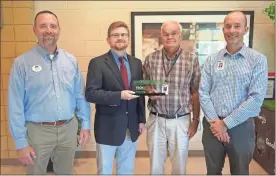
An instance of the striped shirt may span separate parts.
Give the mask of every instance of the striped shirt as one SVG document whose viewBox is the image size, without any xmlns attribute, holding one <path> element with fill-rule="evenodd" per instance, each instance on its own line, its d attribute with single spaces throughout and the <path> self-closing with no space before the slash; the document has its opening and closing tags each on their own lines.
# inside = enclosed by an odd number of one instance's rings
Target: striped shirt
<svg viewBox="0 0 276 176">
<path fill-rule="evenodd" d="M 218 117 L 225 117 L 223 120 L 227 127 L 230 129 L 244 122 L 249 118 L 258 116 L 264 98 L 266 93 L 267 83 L 268 78 L 267 75 L 267 60 L 265 56 L 250 48 L 243 45 L 242 49 L 238 52 L 232 55 L 225 49 L 220 50 L 219 52 L 208 57 L 204 65 L 202 73 L 202 77 L 199 90 L 201 107 L 202 107 L 204 114 L 208 121 L 218 119 Z M 219 64 L 222 64 L 223 68 L 219 68 Z"/>
<path fill-rule="evenodd" d="M 144 75 L 144 80 L 167 80 L 168 86 L 168 95 L 164 96 L 157 100 L 153 100 L 149 99 L 148 105 L 149 111 L 158 113 L 163 114 L 168 114 L 172 115 L 179 114 L 184 114 L 192 111 L 191 96 L 191 92 L 195 92 L 198 91 L 199 83 L 201 74 L 198 60 L 196 56 L 190 53 L 185 52 L 180 49 L 177 53 L 175 58 L 170 60 L 166 58 L 166 54 L 164 49 L 160 49 L 148 55 L 145 60 L 143 67 Z M 169 72 L 170 68 L 172 70 Z"/>
</svg>

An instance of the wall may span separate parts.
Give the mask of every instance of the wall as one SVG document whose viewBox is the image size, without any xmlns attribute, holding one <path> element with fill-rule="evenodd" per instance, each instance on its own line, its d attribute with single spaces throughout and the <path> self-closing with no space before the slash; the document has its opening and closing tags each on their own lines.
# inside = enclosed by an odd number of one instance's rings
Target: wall
<svg viewBox="0 0 276 176">
<path fill-rule="evenodd" d="M 61 33 L 59 41 L 59 46 L 69 51 L 77 57 L 81 70 L 85 79 L 86 79 L 87 66 L 91 58 L 105 53 L 109 48 L 106 42 L 106 35 L 109 24 L 117 20 L 121 20 L 126 22 L 130 27 L 130 13 L 134 11 L 196 11 L 251 10 L 255 10 L 255 16 L 253 46 L 252 47 L 265 54 L 268 58 L 269 71 L 275 71 L 274 50 L 275 46 L 274 39 L 274 23 L 268 17 L 263 14 L 262 10 L 272 2 L 254 1 L 216 1 L 194 1 L 154 1 L 150 2 L 142 1 L 106 1 L 102 2 L 98 1 L 43 1 L 27 2 L 29 1 L 20 2 L 2 1 L 4 24 L 1 30 L 1 127 L 1 157 L 14 157 L 14 147 L 6 127 L 7 119 L 7 109 L 6 105 L 7 89 L 7 83 L 9 72 L 13 59 L 17 56 L 33 46 L 35 39 L 32 32 L 31 26 L 34 15 L 41 10 L 51 10 L 58 16 L 61 27 Z M 201 130 L 198 135 L 193 140 L 192 147 L 197 148 L 200 143 Z M 146 150 L 145 136 L 140 141 L 138 145 L 138 150 Z M 130 46 L 128 50 L 130 54 Z"/>
<path fill-rule="evenodd" d="M 34 2 L 26 1 L 22 2 L 16 1 L 1 1 L 1 12 L 2 10 L 1 19 L 2 26 L 1 29 L 1 158 L 12 158 L 16 157 L 15 148 L 14 143 L 11 137 L 8 127 L 8 121 L 7 98 L 7 92 L 9 75 L 12 64 L 15 57 L 22 53 L 26 51 L 33 46 L 36 40 L 35 36 L 33 34 L 32 29 L 34 10 Z"/>
</svg>

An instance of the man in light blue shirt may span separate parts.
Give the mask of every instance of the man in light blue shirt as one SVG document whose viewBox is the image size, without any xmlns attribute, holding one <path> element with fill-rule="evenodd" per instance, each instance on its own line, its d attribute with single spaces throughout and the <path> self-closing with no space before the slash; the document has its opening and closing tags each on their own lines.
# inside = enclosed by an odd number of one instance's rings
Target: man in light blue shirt
<svg viewBox="0 0 276 176">
<path fill-rule="evenodd" d="M 204 64 L 201 82 L 199 90 L 201 106 L 205 116 L 203 123 L 204 130 L 202 140 L 204 148 L 207 170 L 207 174 L 216 175 L 221 175 L 226 154 L 228 154 L 231 174 L 245 175 L 249 175 L 249 165 L 252 159 L 255 145 L 255 130 L 253 117 L 258 116 L 266 92 L 267 82 L 267 60 L 264 55 L 248 47 L 243 44 L 243 37 L 248 31 L 246 15 L 239 11 L 233 11 L 226 16 L 223 29 L 224 37 L 227 43 L 226 48 L 210 56 Z"/>
<path fill-rule="evenodd" d="M 89 104 L 84 97 L 84 82 L 75 57 L 69 53 L 57 47 L 57 41 L 60 33 L 60 29 L 58 19 L 56 15 L 49 11 L 41 11 L 36 16 L 34 22 L 34 32 L 37 37 L 38 42 L 34 48 L 15 59 L 10 75 L 8 94 L 9 118 L 10 129 L 16 145 L 18 160 L 27 167 L 27 174 L 45 174 L 50 157 L 54 165 L 54 170 L 56 174 L 73 174 L 73 167 L 75 152 L 77 145 L 77 139 L 78 123 L 76 118 L 74 118 L 75 112 L 81 122 L 82 128 L 80 132 L 79 142 L 82 146 L 90 139 L 90 108 Z"/>
</svg>

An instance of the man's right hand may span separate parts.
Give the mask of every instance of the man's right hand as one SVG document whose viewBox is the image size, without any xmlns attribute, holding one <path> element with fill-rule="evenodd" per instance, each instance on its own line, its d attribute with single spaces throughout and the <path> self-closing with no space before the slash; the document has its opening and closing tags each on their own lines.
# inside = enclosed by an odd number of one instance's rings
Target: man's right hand
<svg viewBox="0 0 276 176">
<path fill-rule="evenodd" d="M 21 149 L 19 149 L 17 151 L 17 155 L 18 159 L 22 164 L 27 165 L 34 165 L 33 159 L 31 158 L 36 158 L 36 156 L 35 152 L 32 147 L 29 146 Z"/>
<path fill-rule="evenodd" d="M 140 97 L 136 95 L 135 94 L 134 96 L 135 92 L 128 90 L 124 90 L 122 91 L 121 92 L 121 99 L 126 100 L 130 100 L 136 98 Z"/>
</svg>

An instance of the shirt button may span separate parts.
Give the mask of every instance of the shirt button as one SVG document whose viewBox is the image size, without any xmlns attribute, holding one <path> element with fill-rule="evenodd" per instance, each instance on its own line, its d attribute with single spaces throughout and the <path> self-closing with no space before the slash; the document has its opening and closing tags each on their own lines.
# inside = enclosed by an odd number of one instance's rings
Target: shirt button
<svg viewBox="0 0 276 176">
<path fill-rule="evenodd" d="M 125 113 L 128 114 L 128 112 Z"/>
<path fill-rule="evenodd" d="M 56 96 L 59 98 L 59 95 Z"/>
</svg>

